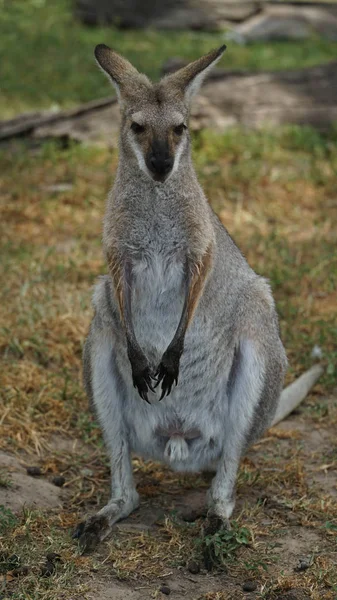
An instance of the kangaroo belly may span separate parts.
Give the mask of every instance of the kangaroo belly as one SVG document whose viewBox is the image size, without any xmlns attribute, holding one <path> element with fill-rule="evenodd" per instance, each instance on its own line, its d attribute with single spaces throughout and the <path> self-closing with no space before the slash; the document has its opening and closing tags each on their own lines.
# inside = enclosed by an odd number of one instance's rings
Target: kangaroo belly
<svg viewBox="0 0 337 600">
<path fill-rule="evenodd" d="M 158 362 L 174 335 L 182 313 L 184 300 L 183 293 L 183 264 L 174 258 L 154 254 L 146 259 L 135 262 L 133 269 L 133 275 L 134 279 L 132 301 L 133 324 L 138 343 L 150 360 Z"/>
<path fill-rule="evenodd" d="M 152 393 L 148 394 L 152 405 L 145 404 L 134 392 L 129 395 L 125 409 L 125 418 L 128 424 L 132 449 L 136 453 L 149 458 L 167 463 L 172 469 L 180 471 L 196 471 L 206 469 L 220 457 L 224 443 L 226 419 L 228 412 L 228 402 L 226 394 L 226 386 L 223 377 L 211 377 L 209 381 L 205 382 L 201 372 L 201 380 L 194 376 L 190 379 L 187 373 L 182 373 L 177 386 L 172 390 L 170 395 L 160 402 Z"/>
<path fill-rule="evenodd" d="M 179 382 L 160 403 L 160 387 L 155 393 L 149 392 L 150 405 L 141 400 L 130 380 L 126 403 L 124 407 L 124 417 L 127 422 L 132 450 L 145 457 L 165 462 L 173 469 L 181 471 L 195 471 L 206 469 L 220 457 L 224 442 L 225 422 L 228 406 L 226 392 L 226 383 L 230 366 L 224 363 L 222 348 L 226 342 L 214 330 L 212 318 L 201 313 L 195 315 L 187 331 L 184 348 L 180 363 Z M 156 255 L 146 260 L 139 260 L 133 266 L 133 284 L 132 307 L 133 322 L 137 341 L 151 362 L 157 364 L 174 336 L 183 310 L 184 299 L 184 275 L 183 264 L 177 260 Z"/>
<path fill-rule="evenodd" d="M 182 421 L 182 430 L 171 433 L 170 426 L 164 427 L 160 424 L 163 420 L 169 422 L 170 418 L 174 418 L 174 411 L 165 411 L 161 414 L 154 415 L 155 406 L 152 405 L 152 415 L 148 415 L 147 419 L 138 420 L 136 426 L 132 427 L 131 443 L 133 451 L 145 457 L 164 462 L 176 471 L 197 471 L 206 469 L 220 457 L 223 446 L 224 436 L 224 425 L 219 429 L 218 422 L 209 420 L 206 427 L 199 427 L 189 428 L 188 423 Z M 158 420 L 159 424 L 154 421 Z"/>
</svg>

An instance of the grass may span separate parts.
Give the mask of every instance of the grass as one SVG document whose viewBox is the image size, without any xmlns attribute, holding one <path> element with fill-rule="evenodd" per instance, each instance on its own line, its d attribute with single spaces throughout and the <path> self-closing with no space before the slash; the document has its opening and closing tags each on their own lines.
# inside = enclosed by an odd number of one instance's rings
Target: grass
<svg viewBox="0 0 337 600">
<path fill-rule="evenodd" d="M 55 3 L 44 0 L 0 0 L 0 53 L 3 58 L 0 67 L 1 88 L 0 113 L 3 119 L 22 111 L 66 107 L 111 94 L 111 88 L 98 69 L 93 58 L 93 47 L 99 43 L 106 43 L 125 55 L 141 70 L 156 80 L 159 76 L 163 63 L 172 56 L 179 56 L 186 59 L 193 59 L 223 43 L 223 33 L 187 32 L 133 31 L 110 28 L 89 28 L 73 20 L 71 0 L 59 0 Z M 265 43 L 257 43 L 247 46 L 241 46 L 231 42 L 222 61 L 222 68 L 234 69 L 239 68 L 258 70 L 298 68 L 326 62 L 335 58 L 337 53 L 337 42 L 330 42 L 317 38 L 304 41 Z"/>
<path fill-rule="evenodd" d="M 230 529 L 224 529 L 208 535 L 206 535 L 200 540 L 205 564 L 209 570 L 216 568 L 225 568 L 227 571 L 227 564 L 235 560 L 238 550 L 245 546 L 250 546 L 252 541 L 251 538 L 251 531 L 246 527 L 240 527 L 236 521 L 233 521 Z"/>
<path fill-rule="evenodd" d="M 80 376 L 81 348 L 91 318 L 90 295 L 95 278 L 106 270 L 102 255 L 100 237 L 105 198 L 117 164 L 117 152 L 74 145 L 65 150 L 53 143 L 31 150 L 23 141 L 7 147 L 0 155 L 1 243 L 0 340 L 3 405 L 0 427 L 1 447 L 40 465 L 45 477 L 60 473 L 66 478 L 67 502 L 62 510 L 26 512 L 14 518 L 10 512 L 0 513 L 0 551 L 5 558 L 16 553 L 29 572 L 15 577 L 9 564 L 4 582 L 14 599 L 54 600 L 62 592 L 73 598 L 84 598 L 89 585 L 88 572 L 93 568 L 98 579 L 112 573 L 119 579 L 136 580 L 142 574 L 148 581 L 185 563 L 186 556 L 201 557 L 200 536 L 202 521 L 184 525 L 169 512 L 154 533 L 120 530 L 103 548 L 99 556 L 81 557 L 69 534 L 82 515 L 103 505 L 107 498 L 109 483 L 108 463 L 103 451 L 99 429 L 89 414 Z M 281 331 L 290 362 L 289 381 L 311 364 L 310 352 L 315 344 L 320 345 L 327 371 L 300 411 L 311 427 L 333 432 L 337 422 L 337 404 L 329 398 L 336 386 L 337 281 L 336 236 L 337 209 L 335 187 L 337 164 L 336 133 L 324 137 L 310 129 L 290 127 L 267 132 L 229 131 L 221 136 L 207 131 L 195 136 L 194 157 L 198 175 L 212 204 L 253 267 L 271 281 L 280 317 Z M 239 477 L 239 497 L 250 499 L 236 514 L 236 527 L 226 540 L 220 536 L 208 539 L 213 562 L 226 567 L 232 578 L 258 579 L 261 598 L 272 600 L 292 585 L 310 586 L 312 599 L 334 598 L 337 587 L 333 558 L 337 532 L 336 505 L 332 497 L 308 484 L 308 468 L 332 472 L 337 460 L 329 445 L 306 458 L 303 454 L 303 440 L 300 431 L 272 430 L 257 448 L 257 457 L 244 460 Z M 288 535 L 287 516 L 291 512 L 305 530 L 318 532 L 320 549 L 306 575 L 292 574 L 279 566 L 283 559 L 272 544 Z M 200 477 L 177 475 L 158 465 L 136 460 L 134 466 L 142 497 L 153 504 L 174 495 L 207 486 Z M 63 557 L 50 578 L 40 575 L 45 555 L 52 550 Z M 272 524 L 266 525 L 266 496 L 279 498 L 272 510 Z M 59 439 L 79 440 L 75 451 L 61 450 Z M 64 191 L 53 191 L 56 183 L 68 183 Z M 261 497 L 258 501 L 252 496 L 258 489 Z"/>
</svg>

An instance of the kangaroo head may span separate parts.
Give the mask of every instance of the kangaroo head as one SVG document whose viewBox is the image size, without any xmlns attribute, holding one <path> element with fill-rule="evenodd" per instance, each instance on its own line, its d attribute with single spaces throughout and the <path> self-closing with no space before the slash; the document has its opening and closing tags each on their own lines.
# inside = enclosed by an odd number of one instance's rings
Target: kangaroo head
<svg viewBox="0 0 337 600">
<path fill-rule="evenodd" d="M 198 90 L 207 73 L 221 57 L 226 47 L 222 47 L 209 53 L 176 72 L 165 77 L 158 83 L 152 84 L 144 74 L 140 74 L 131 63 L 102 43 L 95 48 L 95 56 L 99 65 L 108 75 L 117 91 L 122 116 L 120 142 L 121 150 L 128 161 L 134 161 L 143 172 L 154 181 L 163 183 L 178 169 L 182 156 L 188 155 L 190 146 L 188 128 L 188 120 L 191 98 Z"/>
</svg>

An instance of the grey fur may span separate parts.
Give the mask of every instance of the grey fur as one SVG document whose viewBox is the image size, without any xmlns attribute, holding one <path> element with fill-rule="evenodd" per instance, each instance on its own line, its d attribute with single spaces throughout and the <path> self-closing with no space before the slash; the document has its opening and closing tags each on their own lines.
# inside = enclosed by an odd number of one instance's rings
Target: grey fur
<svg viewBox="0 0 337 600">
<path fill-rule="evenodd" d="M 189 107 L 183 87 L 179 92 L 179 81 L 186 80 L 186 75 L 171 76 L 154 87 L 143 84 L 140 92 L 122 97 L 122 119 L 119 163 L 115 183 L 108 199 L 104 224 L 104 249 L 109 262 L 111 247 L 121 263 L 127 255 L 133 269 L 132 306 L 133 324 L 138 343 L 154 371 L 175 333 L 184 304 L 184 266 L 186 258 L 197 263 L 208 248 L 212 247 L 212 265 L 193 318 L 187 329 L 180 363 L 179 384 L 159 403 L 160 391 L 149 394 L 150 405 L 145 403 L 134 388 L 125 332 L 117 301 L 116 288 L 110 275 L 102 277 L 96 286 L 93 299 L 95 314 L 84 349 L 84 382 L 89 398 L 94 404 L 111 458 L 112 480 L 112 496 L 109 504 L 83 526 L 79 534 L 83 547 L 90 546 L 94 535 L 96 542 L 106 536 L 114 523 L 135 508 L 139 499 L 132 480 L 130 452 L 164 462 L 180 472 L 206 470 L 215 466 L 217 471 L 209 493 L 210 510 L 225 521 L 231 516 L 234 506 L 235 482 L 241 457 L 271 423 L 277 408 L 287 363 L 284 349 L 279 337 L 278 321 L 269 284 L 253 271 L 209 205 L 199 184 L 191 160 L 189 134 L 186 130 L 175 154 L 181 157 L 165 183 L 154 182 L 145 166 L 141 167 L 135 141 L 129 131 L 129 115 L 135 113 L 159 135 L 164 136 L 179 114 L 187 120 Z M 119 57 L 117 77 L 121 80 L 121 62 Z"/>
</svg>

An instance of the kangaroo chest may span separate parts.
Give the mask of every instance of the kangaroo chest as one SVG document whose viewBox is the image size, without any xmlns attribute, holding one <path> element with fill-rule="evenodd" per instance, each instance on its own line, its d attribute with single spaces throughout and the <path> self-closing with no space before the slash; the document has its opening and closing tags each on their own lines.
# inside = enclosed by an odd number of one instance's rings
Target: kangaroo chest
<svg viewBox="0 0 337 600">
<path fill-rule="evenodd" d="M 151 252 L 133 261 L 132 310 L 134 328 L 137 340 L 149 359 L 159 360 L 172 339 L 178 325 L 183 308 L 184 300 L 184 274 L 183 263 L 177 256 L 156 252 Z"/>
</svg>

